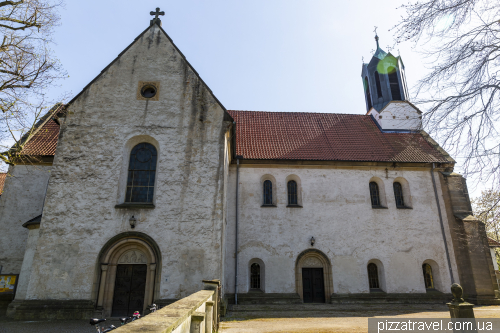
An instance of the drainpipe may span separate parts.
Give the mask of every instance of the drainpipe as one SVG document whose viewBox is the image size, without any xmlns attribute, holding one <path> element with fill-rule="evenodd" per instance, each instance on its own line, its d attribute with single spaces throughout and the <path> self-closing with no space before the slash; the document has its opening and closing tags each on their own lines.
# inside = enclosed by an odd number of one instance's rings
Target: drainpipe
<svg viewBox="0 0 500 333">
<path fill-rule="evenodd" d="M 447 243 L 443 221 L 440 204 L 438 197 L 438 195 L 434 174 L 434 163 L 432 163 L 432 166 L 431 173 L 433 185 L 435 197 L 437 205 L 440 223 L 442 235 L 444 243 L 447 260 L 450 275 L 452 284 L 455 283 L 453 274 L 452 269 L 450 257 Z"/>
<path fill-rule="evenodd" d="M 235 200 L 236 204 L 235 209 L 235 305 L 237 305 L 238 304 L 237 299 L 237 294 L 238 288 L 237 284 L 238 274 L 238 200 L 239 178 L 239 162 L 240 156 L 236 156 L 237 165 L 236 170 L 236 191 Z"/>
</svg>

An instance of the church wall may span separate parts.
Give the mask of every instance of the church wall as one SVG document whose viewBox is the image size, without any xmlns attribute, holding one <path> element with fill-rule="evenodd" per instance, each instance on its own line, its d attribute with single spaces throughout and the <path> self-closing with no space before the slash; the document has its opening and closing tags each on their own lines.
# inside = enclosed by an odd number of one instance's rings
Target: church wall
<svg viewBox="0 0 500 333">
<path fill-rule="evenodd" d="M 265 293 L 296 293 L 295 268 L 297 257 L 305 250 L 314 248 L 324 253 L 332 263 L 333 293 L 369 293 L 367 265 L 370 260 L 382 263 L 383 267 L 379 272 L 387 293 L 426 293 L 421 265 L 427 260 L 436 263 L 437 289 L 447 293 L 451 283 L 429 168 L 412 169 L 376 167 L 294 166 L 278 166 L 241 165 L 240 169 L 239 210 L 239 258 L 238 293 L 246 293 L 249 289 L 249 261 L 255 258 L 261 259 L 265 265 Z M 235 166 L 231 165 L 228 201 L 228 223 L 226 257 L 226 292 L 234 293 L 234 248 Z M 286 179 L 292 173 L 301 179 L 303 208 L 287 208 L 287 192 Z M 396 209 L 392 182 L 403 177 L 408 183 L 412 209 Z M 384 183 L 388 209 L 372 209 L 368 182 L 375 177 Z M 277 202 L 277 207 L 261 207 L 262 195 L 261 176 L 270 174 L 277 180 L 272 189 Z M 458 280 L 450 237 L 448 229 L 447 236 L 455 279 Z M 316 239 L 313 247 L 310 243 L 311 236 Z M 438 184 L 438 195 L 442 196 L 441 191 Z M 446 211 L 442 209 L 446 221 Z M 445 207 L 441 197 L 441 206 Z"/>
<path fill-rule="evenodd" d="M 17 165 L 9 167 L 3 194 L 0 198 L 0 224 L 1 228 L 0 237 L 0 266 L 2 266 L 2 274 L 19 274 L 23 260 L 26 244 L 28 237 L 28 229 L 22 227 L 22 224 L 42 214 L 43 203 L 51 166 L 31 165 Z"/>
<path fill-rule="evenodd" d="M 108 240 L 121 233 L 134 231 L 146 234 L 155 241 L 161 252 L 160 272 L 156 277 L 155 299 L 177 299 L 188 295 L 202 288 L 202 279 L 222 279 L 222 225 L 224 206 L 224 142 L 229 123 L 223 123 L 224 111 L 213 95 L 163 33 L 156 27 L 143 35 L 70 104 L 67 116 L 61 127 L 61 134 L 51 175 L 37 249 L 26 299 L 65 299 L 94 300 L 99 279 L 99 253 Z M 158 158 L 153 209 L 129 208 L 116 208 L 115 205 L 123 203 L 123 182 L 129 159 L 127 143 L 139 136 L 157 146 Z M 136 99 L 139 81 L 160 82 L 158 101 Z M 132 230 L 128 220 L 133 216 L 137 219 L 136 227 Z"/>
</svg>

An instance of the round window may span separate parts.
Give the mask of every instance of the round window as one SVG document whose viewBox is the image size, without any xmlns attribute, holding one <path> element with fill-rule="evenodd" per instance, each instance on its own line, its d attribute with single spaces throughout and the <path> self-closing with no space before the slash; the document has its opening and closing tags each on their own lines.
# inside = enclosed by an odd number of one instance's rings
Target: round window
<svg viewBox="0 0 500 333">
<path fill-rule="evenodd" d="M 156 87 L 155 87 L 151 85 L 145 85 L 141 90 L 141 95 L 145 98 L 151 98 L 155 96 L 157 92 Z"/>
</svg>

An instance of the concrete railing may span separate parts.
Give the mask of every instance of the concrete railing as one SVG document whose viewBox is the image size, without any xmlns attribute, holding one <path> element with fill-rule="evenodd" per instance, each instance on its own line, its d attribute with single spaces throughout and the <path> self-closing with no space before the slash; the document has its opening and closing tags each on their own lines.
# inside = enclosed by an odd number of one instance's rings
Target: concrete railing
<svg viewBox="0 0 500 333">
<path fill-rule="evenodd" d="M 217 295 L 215 290 L 202 290 L 193 294 L 152 313 L 145 316 L 140 319 L 120 327 L 113 331 L 117 333 L 133 332 L 162 333 L 213 333 L 214 306 L 217 302 Z"/>
</svg>

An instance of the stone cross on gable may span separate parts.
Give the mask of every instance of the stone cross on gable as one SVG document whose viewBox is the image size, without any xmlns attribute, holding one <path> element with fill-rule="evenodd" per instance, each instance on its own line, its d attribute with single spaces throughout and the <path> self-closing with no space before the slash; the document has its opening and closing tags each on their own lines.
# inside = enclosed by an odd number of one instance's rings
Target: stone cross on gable
<svg viewBox="0 0 500 333">
<path fill-rule="evenodd" d="M 150 15 L 155 16 L 150 22 L 152 26 L 154 23 L 158 23 L 161 27 L 161 21 L 159 17 L 160 15 L 163 16 L 165 15 L 165 13 L 164 11 L 160 11 L 160 7 L 159 9 L 157 6 L 156 11 L 152 11 L 151 10 Z"/>
</svg>

